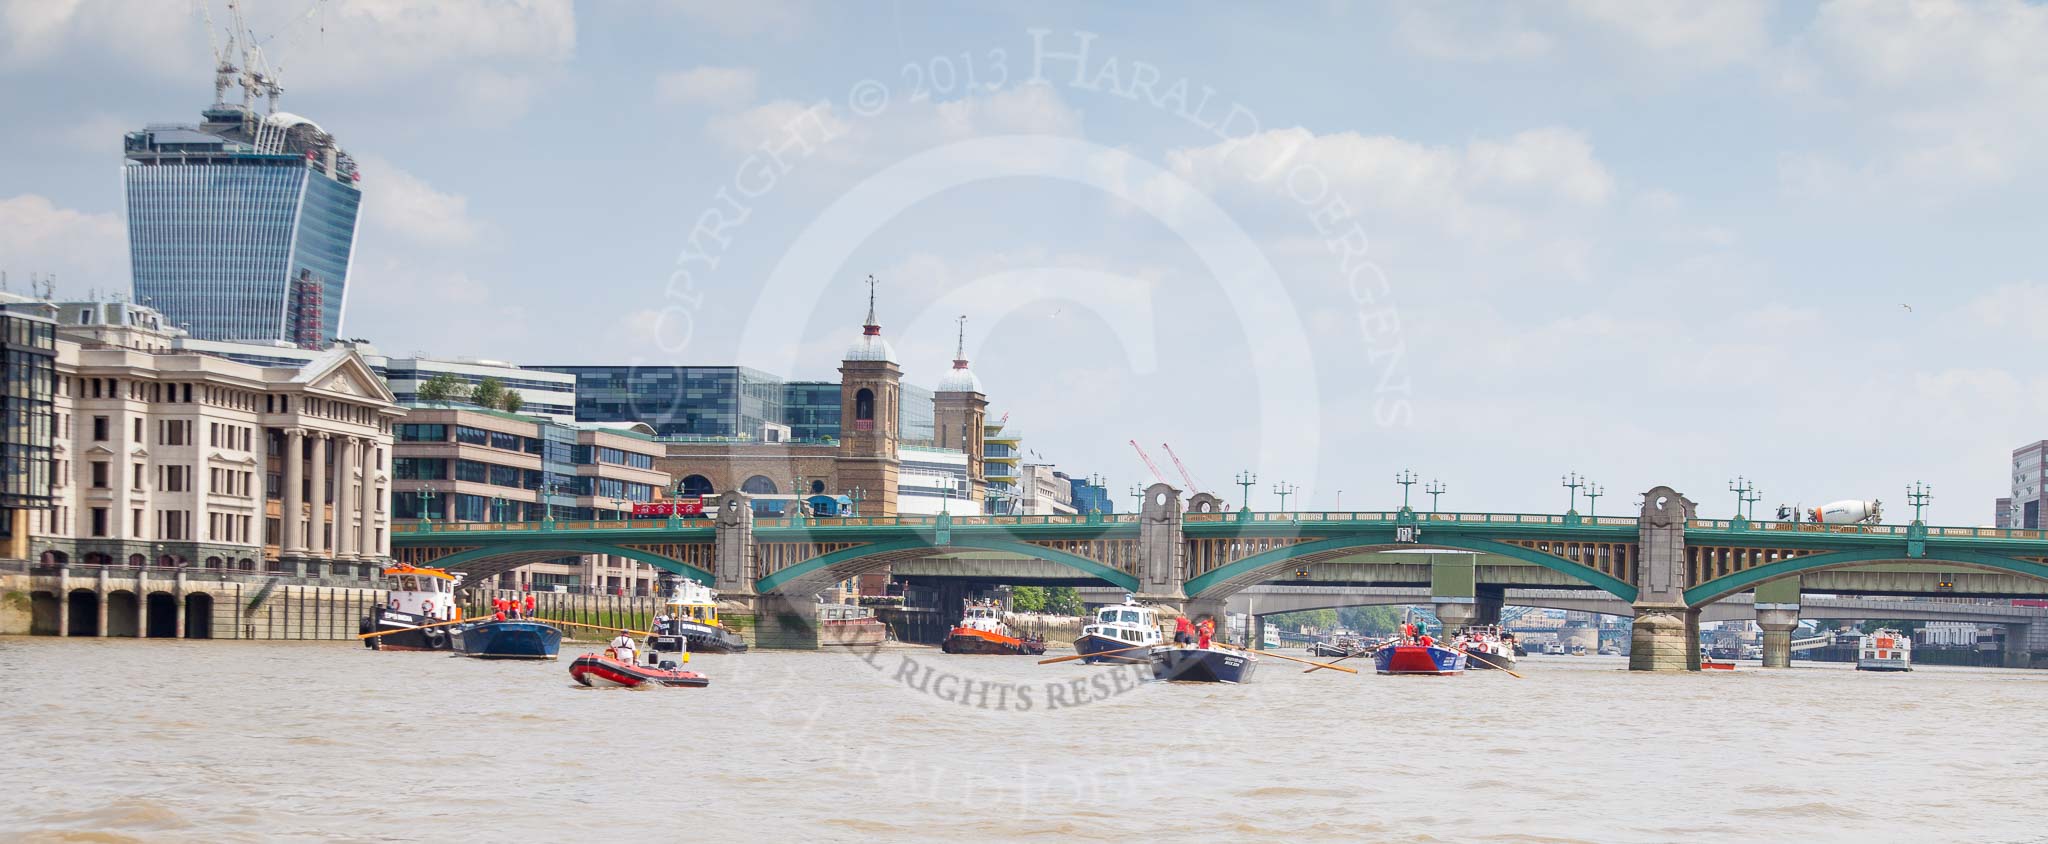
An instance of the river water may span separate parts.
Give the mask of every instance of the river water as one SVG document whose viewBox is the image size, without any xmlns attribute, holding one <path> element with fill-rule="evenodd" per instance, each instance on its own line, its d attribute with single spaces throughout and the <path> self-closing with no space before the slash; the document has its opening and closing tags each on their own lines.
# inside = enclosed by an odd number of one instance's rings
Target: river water
<svg viewBox="0 0 2048 844">
<path fill-rule="evenodd" d="M 541 842 L 609 840 L 1152 840 L 1827 841 L 2048 841 L 2048 673 L 1945 668 L 1882 676 L 1829 667 L 1689 675 L 1628 674 L 1614 657 L 1532 657 L 1517 679 L 1494 672 L 1440 678 L 1353 676 L 1266 658 L 1254 683 L 1240 687 L 1140 682 L 1127 670 L 1003 657 L 949 656 L 924 648 L 697 657 L 689 666 L 713 678 L 709 689 L 597 690 L 575 686 L 562 663 L 477 662 L 443 655 L 363 651 L 350 643 L 214 642 L 0 638 L 0 841 L 480 840 L 486 837 Z"/>
</svg>

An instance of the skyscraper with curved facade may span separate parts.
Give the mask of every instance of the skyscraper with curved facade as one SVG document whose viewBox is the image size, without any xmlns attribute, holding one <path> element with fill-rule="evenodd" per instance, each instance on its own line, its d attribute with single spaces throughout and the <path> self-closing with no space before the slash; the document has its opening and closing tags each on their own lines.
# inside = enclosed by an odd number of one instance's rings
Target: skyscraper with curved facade
<svg viewBox="0 0 2048 844">
<path fill-rule="evenodd" d="M 333 137 L 311 120 L 286 112 L 259 113 L 252 105 L 215 102 L 198 125 L 152 125 L 126 136 L 124 175 L 135 299 L 162 312 L 170 323 L 206 340 L 280 340 L 316 349 L 340 335 L 348 278 L 361 204 L 360 172 Z"/>
</svg>

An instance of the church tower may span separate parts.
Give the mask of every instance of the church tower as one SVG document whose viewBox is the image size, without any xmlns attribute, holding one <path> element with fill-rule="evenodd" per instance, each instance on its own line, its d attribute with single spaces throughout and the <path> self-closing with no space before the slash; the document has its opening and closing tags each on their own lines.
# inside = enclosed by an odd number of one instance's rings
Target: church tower
<svg viewBox="0 0 2048 844">
<path fill-rule="evenodd" d="M 964 352 L 964 328 L 966 316 L 959 317 L 959 337 L 952 369 L 939 383 L 934 398 L 937 447 L 959 450 L 966 452 L 971 499 L 978 504 L 986 498 L 986 483 L 983 466 L 983 440 L 987 401 L 978 378 L 972 372 Z"/>
<path fill-rule="evenodd" d="M 895 516 L 898 511 L 900 370 L 891 347 L 882 336 L 875 312 L 875 279 L 870 275 L 870 306 L 861 337 L 848 348 L 841 365 L 841 412 L 837 482 L 842 494 L 859 487 L 863 492 L 861 515 Z"/>
</svg>

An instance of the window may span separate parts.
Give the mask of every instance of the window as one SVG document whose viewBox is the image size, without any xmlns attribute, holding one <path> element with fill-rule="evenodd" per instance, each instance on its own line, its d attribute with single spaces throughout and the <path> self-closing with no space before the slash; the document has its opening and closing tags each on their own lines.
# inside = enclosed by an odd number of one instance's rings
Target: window
<svg viewBox="0 0 2048 844">
<path fill-rule="evenodd" d="M 109 440 L 109 417 L 103 416 L 95 416 L 93 419 L 93 441 L 102 442 Z"/>
<path fill-rule="evenodd" d="M 145 464 L 137 462 L 133 464 L 133 471 L 131 485 L 131 489 L 138 491 L 144 490 Z"/>
<path fill-rule="evenodd" d="M 189 467 L 173 465 L 160 467 L 163 473 L 161 489 L 167 492 L 183 492 L 190 491 L 191 485 L 191 471 Z"/>
<path fill-rule="evenodd" d="M 400 441 L 409 442 L 445 442 L 448 438 L 446 424 L 437 424 L 410 423 L 397 425 L 397 437 Z"/>
<path fill-rule="evenodd" d="M 465 444 L 480 445 L 490 445 L 490 432 L 480 429 L 467 426 L 457 426 L 455 437 L 457 442 Z"/>
<path fill-rule="evenodd" d="M 132 439 L 138 443 L 142 442 L 144 438 L 144 420 L 139 416 L 133 420 L 133 426 Z"/>
<path fill-rule="evenodd" d="M 871 430 L 875 412 L 875 397 L 873 391 L 867 388 L 862 388 L 855 395 L 855 417 L 857 423 L 864 422 L 869 424 L 863 425 L 856 424 L 857 429 L 864 430 Z"/>
<path fill-rule="evenodd" d="M 103 507 L 97 507 L 91 509 L 91 535 L 95 537 L 106 537 L 108 533 L 108 509 Z"/>
<path fill-rule="evenodd" d="M 93 461 L 91 470 L 92 476 L 92 489 L 107 489 L 110 475 L 109 464 L 105 461 Z"/>
</svg>

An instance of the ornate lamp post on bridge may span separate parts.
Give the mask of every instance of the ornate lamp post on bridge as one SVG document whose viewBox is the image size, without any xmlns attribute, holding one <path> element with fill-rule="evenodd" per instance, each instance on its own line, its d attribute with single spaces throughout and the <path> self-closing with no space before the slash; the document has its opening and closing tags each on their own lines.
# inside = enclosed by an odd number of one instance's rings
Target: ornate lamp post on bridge
<svg viewBox="0 0 2048 844">
<path fill-rule="evenodd" d="M 1589 501 L 1589 518 L 1597 518 L 1597 499 L 1604 494 L 1604 489 L 1597 485 L 1590 482 L 1586 484 L 1586 490 L 1585 494 Z"/>
<path fill-rule="evenodd" d="M 1298 487 L 1287 482 L 1283 481 L 1278 483 L 1274 486 L 1273 491 L 1280 499 L 1280 512 L 1287 512 L 1286 498 L 1298 490 Z"/>
<path fill-rule="evenodd" d="M 680 528 L 681 524 L 680 501 L 683 496 L 685 485 L 683 479 L 675 479 L 673 487 L 673 492 L 670 498 L 670 504 L 667 522 L 667 527 L 671 529 Z"/>
<path fill-rule="evenodd" d="M 850 515 L 854 517 L 858 517 L 860 504 L 865 500 L 865 492 L 863 487 L 855 486 L 847 492 L 847 496 L 851 502 Z"/>
<path fill-rule="evenodd" d="M 1570 490 L 1567 515 L 1576 515 L 1576 499 L 1579 489 L 1587 484 L 1574 472 L 1561 478 L 1561 485 Z"/>
<path fill-rule="evenodd" d="M 1251 511 L 1249 505 L 1249 489 L 1258 482 L 1255 473 L 1248 471 L 1241 471 L 1236 476 L 1235 483 L 1243 488 L 1242 506 L 1236 517 L 1240 521 L 1250 520 Z"/>
<path fill-rule="evenodd" d="M 1395 477 L 1395 482 L 1403 487 L 1403 499 L 1402 510 L 1407 511 L 1411 509 L 1410 502 L 1410 492 L 1412 487 L 1418 479 L 1411 470 L 1404 470 Z"/>
<path fill-rule="evenodd" d="M 421 487 L 416 493 L 416 497 L 420 503 L 419 524 L 422 529 L 431 532 L 434 528 L 434 519 L 432 503 L 438 496 L 438 491 L 430 484 Z"/>
<path fill-rule="evenodd" d="M 1753 483 L 1742 476 L 1729 483 L 1729 491 L 1737 493 L 1738 505 L 1736 516 L 1737 520 L 1746 522 L 1753 517 L 1753 502 L 1760 499 L 1760 494 L 1756 493 Z"/>
<path fill-rule="evenodd" d="M 557 481 L 551 480 L 543 483 L 544 507 L 543 529 L 552 530 L 555 522 L 553 500 L 562 485 Z"/>
<path fill-rule="evenodd" d="M 1438 512 L 1438 497 L 1448 490 L 1440 481 L 1433 479 L 1425 488 L 1425 492 L 1432 496 L 1432 513 Z"/>
<path fill-rule="evenodd" d="M 504 510 L 507 503 L 506 499 L 501 496 L 494 496 L 492 500 L 494 517 L 494 521 L 501 524 L 505 523 Z"/>
<path fill-rule="evenodd" d="M 1931 489 L 1927 487 L 1921 481 L 1915 481 L 1907 490 L 1907 496 L 1915 511 L 1914 524 L 1923 524 L 1923 516 L 1924 508 L 1931 499 Z"/>
</svg>

